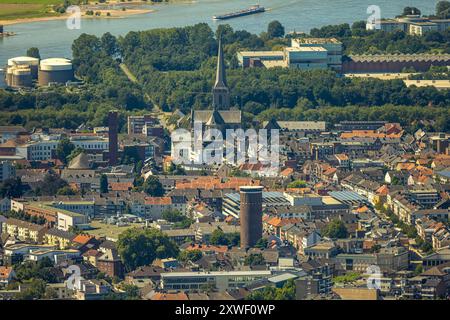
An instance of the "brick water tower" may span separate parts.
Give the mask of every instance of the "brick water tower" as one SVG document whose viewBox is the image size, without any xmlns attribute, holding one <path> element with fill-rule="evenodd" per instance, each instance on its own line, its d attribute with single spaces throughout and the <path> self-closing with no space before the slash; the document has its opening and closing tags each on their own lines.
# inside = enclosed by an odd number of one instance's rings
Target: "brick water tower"
<svg viewBox="0 0 450 320">
<path fill-rule="evenodd" d="M 254 246 L 258 240 L 262 238 L 262 194 L 263 186 L 242 186 L 240 189 L 240 236 L 241 248 L 249 248 Z"/>
</svg>

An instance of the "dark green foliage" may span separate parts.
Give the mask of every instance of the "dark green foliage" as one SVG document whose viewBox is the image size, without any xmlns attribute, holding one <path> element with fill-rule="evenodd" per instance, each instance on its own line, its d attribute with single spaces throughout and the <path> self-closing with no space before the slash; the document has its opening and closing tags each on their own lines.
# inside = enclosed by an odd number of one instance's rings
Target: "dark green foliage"
<svg viewBox="0 0 450 320">
<path fill-rule="evenodd" d="M 58 190 L 59 190 L 67 186 L 67 182 L 65 180 L 61 179 L 59 175 L 58 175 L 53 172 L 48 172 L 44 177 L 43 181 L 40 181 L 37 185 L 35 190 L 35 194 L 41 196 L 52 196 L 56 194 L 57 194 Z"/>
<path fill-rule="evenodd" d="M 159 197 L 164 195 L 164 190 L 162 185 L 158 178 L 155 176 L 149 176 L 145 181 L 143 185 L 143 190 L 149 195 L 155 197 Z"/>
<path fill-rule="evenodd" d="M 218 228 L 212 232 L 209 242 L 213 245 L 228 245 L 235 246 L 239 245 L 240 241 L 240 237 L 239 233 L 232 233 L 226 234 L 219 228 Z"/>
<path fill-rule="evenodd" d="M 251 254 L 247 256 L 244 261 L 244 265 L 249 266 L 263 265 L 266 263 L 262 254 Z"/>
<path fill-rule="evenodd" d="M 436 16 L 441 19 L 449 19 L 450 17 L 450 2 L 448 1 L 439 1 L 436 5 Z"/>
<path fill-rule="evenodd" d="M 75 145 L 67 138 L 62 138 L 59 142 L 56 149 L 56 157 L 64 163 L 67 164 L 69 160 L 69 157 L 71 154 L 75 149 Z"/>
<path fill-rule="evenodd" d="M 285 33 L 285 30 L 281 23 L 278 21 L 276 20 L 269 23 L 267 31 L 268 37 L 271 38 L 283 37 Z"/>
<path fill-rule="evenodd" d="M 181 251 L 177 259 L 183 262 L 187 262 L 190 261 L 195 262 L 202 258 L 202 253 L 201 251 L 196 249 L 197 250 L 187 250 Z"/>
<path fill-rule="evenodd" d="M 303 180 L 296 180 L 292 182 L 287 185 L 288 188 L 305 188 L 307 186 L 307 182 Z"/>
<path fill-rule="evenodd" d="M 107 33 L 101 38 L 84 34 L 73 43 L 73 56 L 77 75 L 89 83 L 81 89 L 67 92 L 64 88 L 55 88 L 44 94 L 40 90 L 22 95 L 0 91 L 0 124 L 24 125 L 28 128 L 41 126 L 75 128 L 82 123 L 92 126 L 104 126 L 107 122 L 107 112 L 112 108 L 119 108 L 119 127 L 123 130 L 126 116 L 135 110 L 151 107 L 144 94 L 148 94 L 148 99 L 167 111 L 180 110 L 188 114 L 192 108 L 199 109 L 209 108 L 211 104 L 211 87 L 214 81 L 217 49 L 217 43 L 213 32 L 206 23 L 182 28 L 159 29 L 130 33 L 117 39 Z M 231 104 L 243 108 L 246 127 L 257 114 L 260 120 L 275 114 L 277 119 L 302 120 L 323 120 L 333 123 L 343 120 L 382 120 L 398 122 L 407 127 L 416 119 L 436 120 L 435 131 L 447 131 L 449 124 L 449 114 L 450 94 L 448 90 L 439 91 L 430 87 L 426 88 L 406 87 L 401 80 L 353 79 L 337 77 L 333 71 L 305 71 L 282 69 L 237 69 L 236 52 L 242 50 L 273 50 L 289 44 L 289 38 L 269 38 L 266 32 L 259 36 L 243 31 L 235 31 L 228 25 L 221 25 L 215 35 L 221 34 L 227 66 L 228 83 L 232 92 Z M 344 43 L 345 54 L 450 52 L 450 31 L 430 32 L 423 36 L 411 36 L 401 32 L 365 31 L 364 21 L 357 21 L 351 27 L 347 24 L 328 26 L 310 31 L 312 36 L 327 37 L 336 37 Z M 138 79 L 139 83 L 130 82 L 119 66 L 122 60 Z M 440 4 L 441 11 L 445 11 L 445 5 Z"/>
<path fill-rule="evenodd" d="M 100 192 L 103 193 L 108 193 L 108 179 L 106 175 L 102 174 L 100 177 Z"/>
<path fill-rule="evenodd" d="M 74 195 L 76 194 L 75 190 L 74 190 L 69 186 L 65 186 L 61 188 L 57 191 L 57 195 Z"/>
<path fill-rule="evenodd" d="M 292 280 L 288 280 L 282 288 L 268 287 L 264 288 L 263 290 L 259 290 L 252 293 L 246 297 L 246 300 L 295 300 L 295 291 L 296 293 L 295 282 Z"/>
<path fill-rule="evenodd" d="M 267 248 L 268 242 L 269 241 L 265 238 L 260 238 L 262 239 L 259 239 L 255 245 L 256 248 L 264 249 Z"/>
<path fill-rule="evenodd" d="M 17 281 L 23 283 L 27 281 L 35 279 L 39 279 L 48 283 L 55 283 L 59 281 L 57 274 L 56 269 L 53 265 L 52 261 L 48 258 L 44 258 L 37 262 L 27 261 L 14 267 L 15 272 Z"/>
<path fill-rule="evenodd" d="M 40 55 L 39 49 L 35 47 L 32 47 L 28 49 L 26 55 L 29 57 L 33 57 L 39 59 L 41 58 Z"/>
<path fill-rule="evenodd" d="M 8 198 L 20 198 L 23 194 L 23 187 L 20 176 L 15 179 L 8 179 L 4 181 L 3 182 L 0 186 L 0 197 L 3 198 L 7 197 Z"/>
<path fill-rule="evenodd" d="M 127 270 L 133 270 L 140 266 L 144 266 L 152 263 L 157 258 L 163 259 L 161 258 L 178 257 L 179 250 L 176 244 L 160 231 L 153 229 L 129 229 L 120 234 L 117 245 L 120 256 Z"/>
<path fill-rule="evenodd" d="M 324 236 L 326 236 L 333 239 L 338 238 L 347 238 L 348 234 L 347 230 L 343 221 L 337 219 L 332 221 L 325 227 L 323 234 L 324 232 Z"/>
<path fill-rule="evenodd" d="M 192 223 L 194 223 L 194 221 L 181 213 L 180 211 L 176 210 L 169 210 L 171 209 L 164 211 L 162 214 L 162 218 L 170 222 L 173 222 L 175 228 L 181 228 L 179 229 L 189 228 Z"/>
<path fill-rule="evenodd" d="M 44 280 L 40 279 L 32 279 L 24 282 L 23 285 L 25 288 L 20 293 L 16 294 L 15 298 L 18 300 L 35 300 L 42 299 L 44 296 L 46 292 L 46 283 Z"/>
<path fill-rule="evenodd" d="M 2 215 L 8 218 L 13 218 L 21 220 L 30 222 L 36 224 L 42 225 L 46 223 L 46 222 L 45 218 L 41 217 L 33 216 L 22 211 L 6 211 L 8 212 L 3 212 Z"/>
<path fill-rule="evenodd" d="M 403 8 L 403 12 L 402 14 L 403 16 L 412 15 L 421 15 L 421 11 L 418 8 L 414 7 L 408 7 L 410 6 Z"/>
</svg>

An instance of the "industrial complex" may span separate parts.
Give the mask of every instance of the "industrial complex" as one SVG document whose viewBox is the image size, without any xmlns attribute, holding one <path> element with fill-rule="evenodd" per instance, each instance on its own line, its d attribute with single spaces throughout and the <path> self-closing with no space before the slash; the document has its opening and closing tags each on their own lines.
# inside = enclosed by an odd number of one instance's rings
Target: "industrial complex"
<svg viewBox="0 0 450 320">
<path fill-rule="evenodd" d="M 37 58 L 25 56 L 10 58 L 6 68 L 5 79 L 6 85 L 11 88 L 17 89 L 22 88 L 31 88 L 36 84 L 39 86 L 47 86 L 55 84 L 65 84 L 70 81 L 74 80 L 74 73 L 72 63 L 69 59 L 61 58 L 52 58 L 40 60 Z"/>
</svg>

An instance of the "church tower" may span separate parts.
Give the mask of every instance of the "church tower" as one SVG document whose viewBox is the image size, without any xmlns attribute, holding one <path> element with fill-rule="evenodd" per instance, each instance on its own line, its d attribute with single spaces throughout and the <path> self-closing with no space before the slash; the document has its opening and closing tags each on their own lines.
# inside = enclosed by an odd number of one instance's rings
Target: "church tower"
<svg viewBox="0 0 450 320">
<path fill-rule="evenodd" d="M 212 90 L 213 98 L 213 110 L 222 109 L 229 109 L 230 105 L 230 94 L 227 85 L 226 81 L 225 66 L 221 41 L 219 38 L 218 58 L 217 67 L 216 80 Z"/>
</svg>

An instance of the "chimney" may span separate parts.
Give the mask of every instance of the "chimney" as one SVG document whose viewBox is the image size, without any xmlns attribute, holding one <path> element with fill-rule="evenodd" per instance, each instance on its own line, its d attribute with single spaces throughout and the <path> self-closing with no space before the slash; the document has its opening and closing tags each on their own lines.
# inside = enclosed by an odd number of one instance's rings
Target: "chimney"
<svg viewBox="0 0 450 320">
<path fill-rule="evenodd" d="M 109 131 L 108 129 L 109 147 L 109 166 L 113 166 L 117 165 L 118 149 L 118 115 L 117 111 L 110 111 L 108 115 L 108 123 Z"/>
</svg>

